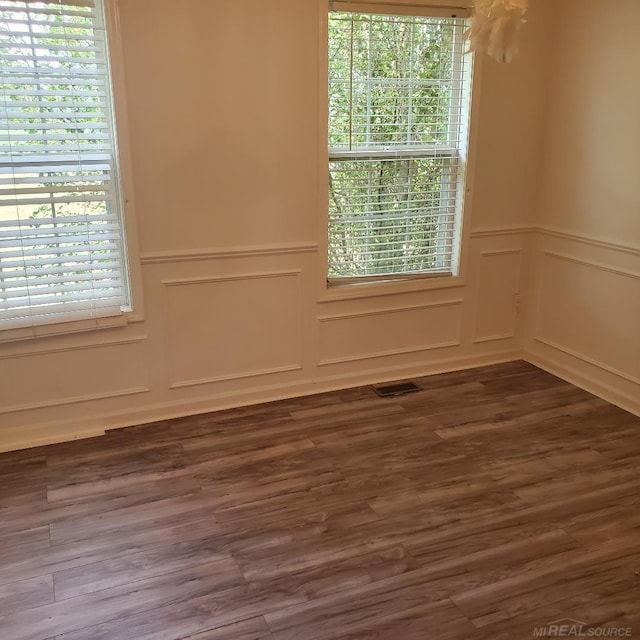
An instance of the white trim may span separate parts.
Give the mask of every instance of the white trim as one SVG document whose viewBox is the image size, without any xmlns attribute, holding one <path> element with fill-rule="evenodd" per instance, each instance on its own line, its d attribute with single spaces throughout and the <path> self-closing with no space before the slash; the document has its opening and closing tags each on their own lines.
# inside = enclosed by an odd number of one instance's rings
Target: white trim
<svg viewBox="0 0 640 640">
<path fill-rule="evenodd" d="M 434 350 L 461 346 L 461 338 L 455 340 L 439 343 L 435 343 L 427 345 L 420 345 L 399 349 L 375 352 L 354 356 L 347 356 L 339 358 L 329 359 L 323 359 L 318 362 L 318 367 L 337 365 L 373 359 L 403 355 L 411 353 L 416 353 Z"/>
<path fill-rule="evenodd" d="M 480 255 L 483 257 L 489 257 L 505 255 L 517 255 L 523 253 L 523 247 L 517 248 L 511 248 L 495 250 L 483 250 Z"/>
<path fill-rule="evenodd" d="M 150 387 L 134 387 L 132 388 L 110 392 L 63 398 L 58 400 L 45 402 L 24 404 L 11 406 L 0 410 L 0 415 L 32 410 L 44 409 L 72 404 L 76 404 L 99 400 L 115 398 L 133 395 L 150 392 Z"/>
<path fill-rule="evenodd" d="M 270 375 L 287 372 L 302 370 L 302 364 L 289 365 L 235 374 L 218 376 L 199 379 L 187 380 L 172 382 L 169 386 L 170 389 L 176 389 L 185 388 L 207 384 L 245 379 L 262 376 Z"/>
<path fill-rule="evenodd" d="M 75 429 L 75 423 L 64 423 L 61 427 L 56 428 L 57 423 L 50 423 L 33 428 L 24 428 L 19 430 L 16 437 L 3 441 L 9 432 L 0 432 L 0 452 L 16 451 L 55 444 L 68 442 L 103 436 L 106 434 L 105 429 L 101 428 L 97 428 Z"/>
<path fill-rule="evenodd" d="M 299 269 L 285 271 L 270 271 L 241 274 L 235 274 L 227 276 L 208 276 L 192 278 L 176 279 L 164 279 L 160 282 L 167 287 L 176 286 L 181 286 L 197 284 L 203 284 L 220 282 L 237 281 L 285 277 L 297 277 L 303 272 Z"/>
<path fill-rule="evenodd" d="M 464 303 L 464 299 L 456 299 L 454 300 L 420 304 L 397 307 L 393 307 L 388 309 L 380 309 L 363 311 L 349 312 L 318 317 L 317 319 L 320 323 L 363 317 L 367 317 L 416 310 L 450 306 L 459 306 Z"/>
<path fill-rule="evenodd" d="M 640 280 L 640 273 L 633 272 L 616 268 L 614 267 L 597 262 L 572 256 L 565 254 L 548 250 L 542 252 L 544 257 L 552 257 L 557 259 L 602 271 L 616 275 L 633 279 Z"/>
<path fill-rule="evenodd" d="M 613 250 L 633 255 L 640 256 L 640 244 L 625 243 L 608 239 L 600 238 L 586 234 L 581 234 L 558 228 L 544 226 L 540 226 L 533 229 L 542 235 L 568 240 L 602 248 Z"/>
<path fill-rule="evenodd" d="M 20 342 L 40 338 L 52 337 L 96 331 L 118 327 L 125 327 L 128 323 L 128 319 L 127 314 L 120 314 L 115 316 L 64 322 L 11 329 L 6 329 L 0 330 L 0 344 Z"/>
<path fill-rule="evenodd" d="M 470 16 L 470 3 L 463 0 L 431 0 L 425 1 L 413 0 L 329 0 L 329 7 L 331 11 L 339 11 L 399 15 L 415 15 L 427 17 L 443 17 L 466 18 Z"/>
<path fill-rule="evenodd" d="M 600 248 L 626 253 L 633 255 L 640 256 L 640 245 L 632 243 L 626 243 L 609 239 L 601 238 L 587 234 L 583 234 L 567 230 L 549 226 L 509 225 L 501 225 L 492 227 L 479 227 L 471 230 L 470 235 L 473 239 L 478 238 L 510 235 L 523 234 L 530 234 L 537 233 L 543 236 L 551 237 L 594 246 Z"/>
<path fill-rule="evenodd" d="M 22 351 L 14 353 L 0 353 L 0 360 L 15 358 L 22 358 L 47 354 L 68 352 L 114 346 L 134 344 L 143 342 L 147 339 L 146 335 L 131 338 L 119 339 L 98 342 L 94 342 L 86 344 L 49 348 L 27 351 Z"/>
<path fill-rule="evenodd" d="M 462 318 L 461 314 L 458 318 L 458 337 L 454 340 L 413 346 L 400 349 L 387 350 L 337 358 L 321 359 L 318 363 L 319 367 L 329 366 L 362 361 L 382 357 L 388 357 L 434 350 L 444 348 L 459 347 L 462 343 Z M 317 318 L 320 323 L 345 321 L 349 319 L 408 312 L 408 311 L 447 307 L 461 307 L 464 302 L 461 298 L 456 300 L 419 304 L 380 310 L 373 310 L 358 312 L 350 312 Z"/>
<path fill-rule="evenodd" d="M 313 242 L 303 243 L 277 244 L 269 245 L 236 247 L 227 249 L 209 248 L 179 251 L 179 250 L 142 253 L 141 260 L 142 265 L 212 260 L 277 256 L 308 253 L 315 253 L 318 249 L 318 244 Z"/>
<path fill-rule="evenodd" d="M 611 385 L 585 374 L 583 370 L 578 371 L 573 366 L 561 363 L 554 359 L 533 352 L 525 349 L 524 360 L 574 385 L 579 387 L 601 399 L 635 415 L 640 416 L 640 404 L 637 394 L 630 394 L 615 388 Z"/>
<path fill-rule="evenodd" d="M 480 344 L 517 338 L 517 335 L 515 330 L 510 333 L 490 335 L 476 338 L 472 341 L 472 344 Z"/>
<path fill-rule="evenodd" d="M 518 307 L 514 304 L 512 311 L 512 327 L 510 332 L 502 334 L 493 334 L 482 336 L 478 336 L 477 332 L 478 310 L 480 305 L 479 301 L 480 297 L 480 288 L 478 285 L 475 299 L 475 303 L 473 313 L 473 338 L 470 344 L 478 344 L 516 338 L 518 333 Z M 521 296 L 522 272 L 522 255 L 524 252 L 524 247 L 515 247 L 513 248 L 491 250 L 482 250 L 479 255 L 483 258 L 487 258 L 506 255 L 515 255 L 519 256 L 518 262 L 517 289 L 514 293 L 515 296 Z"/>
<path fill-rule="evenodd" d="M 404 279 L 401 278 L 375 282 L 371 281 L 346 283 L 333 286 L 323 289 L 323 293 L 317 302 L 324 303 L 335 301 L 378 297 L 441 289 L 450 289 L 463 287 L 467 284 L 464 278 L 457 276 L 430 276 L 426 274 L 422 277 L 416 276 Z"/>
<path fill-rule="evenodd" d="M 543 337 L 537 336 L 533 340 L 568 355 L 600 369 L 633 384 L 640 386 L 640 379 L 632 375 L 626 373 L 616 368 L 599 361 L 569 348 L 561 346 L 553 341 Z"/>
<path fill-rule="evenodd" d="M 357 373 L 344 373 L 299 381 L 267 385 L 250 390 L 244 390 L 213 394 L 209 393 L 199 398 L 185 398 L 149 405 L 137 413 L 131 409 L 90 415 L 63 421 L 57 421 L 0 431 L 0 451 L 9 451 L 83 438 L 103 435 L 105 431 L 211 412 L 333 391 L 353 387 L 437 374 L 518 360 L 522 358 L 522 349 L 511 349 L 486 354 L 457 357 L 418 363 L 388 366 Z M 101 425 L 90 429 L 85 428 L 87 424 Z"/>
<path fill-rule="evenodd" d="M 487 237 L 492 237 L 509 235 L 526 234 L 534 232 L 537 227 L 522 225 L 503 225 L 505 226 L 485 227 L 481 227 L 471 230 L 470 235 L 472 239 Z"/>
<path fill-rule="evenodd" d="M 134 186 L 130 130 L 128 114 L 122 32 L 120 22 L 119 4 L 121 0 L 104 0 L 105 7 L 109 60 L 113 98 L 113 106 L 116 130 L 118 159 L 125 243 L 125 261 L 127 265 L 131 298 L 131 311 L 123 314 L 129 323 L 143 321 L 145 317 L 143 285 L 140 261 L 140 250 Z"/>
</svg>

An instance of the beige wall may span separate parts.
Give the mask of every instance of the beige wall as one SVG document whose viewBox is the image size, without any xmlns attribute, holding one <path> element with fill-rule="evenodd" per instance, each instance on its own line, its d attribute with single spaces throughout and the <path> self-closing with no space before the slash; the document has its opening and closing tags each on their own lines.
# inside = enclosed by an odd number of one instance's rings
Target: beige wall
<svg viewBox="0 0 640 640">
<path fill-rule="evenodd" d="M 549 27 L 554 0 L 536 0 L 525 29 L 521 57 L 509 67 L 484 63 L 474 129 L 476 144 L 475 176 L 470 182 L 470 215 L 466 221 L 465 268 L 462 286 L 426 289 L 421 282 L 402 290 L 386 287 L 373 294 L 326 299 L 318 283 L 322 280 L 322 206 L 319 192 L 320 160 L 320 16 L 327 0 L 235 0 L 226 3 L 207 0 L 120 0 L 121 27 L 144 298 L 144 320 L 121 328 L 0 345 L 0 448 L 6 449 L 100 433 L 108 428 L 293 395 L 470 366 L 521 357 L 524 333 L 514 296 L 524 295 L 525 261 L 538 186 Z"/>
<path fill-rule="evenodd" d="M 640 414 L 640 86 L 639 79 L 640 51 L 640 4 L 635 0 L 562 0 L 558 4 L 548 89 L 538 215 L 531 269 L 535 276 L 530 294 L 532 311 L 527 324 L 526 351 L 529 359 L 635 412 Z"/>
</svg>

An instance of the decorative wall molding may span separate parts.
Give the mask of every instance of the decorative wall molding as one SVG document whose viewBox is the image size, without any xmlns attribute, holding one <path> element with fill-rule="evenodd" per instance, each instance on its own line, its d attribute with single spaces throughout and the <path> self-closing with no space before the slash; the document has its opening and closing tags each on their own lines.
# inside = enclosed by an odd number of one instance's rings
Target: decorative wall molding
<svg viewBox="0 0 640 640">
<path fill-rule="evenodd" d="M 224 382 L 247 379 L 301 370 L 303 368 L 302 361 L 302 350 L 303 320 L 300 306 L 299 330 L 300 338 L 296 345 L 296 356 L 291 358 L 280 358 L 273 362 L 261 362 L 254 368 L 245 369 L 245 367 L 238 366 L 235 371 L 221 372 L 211 370 L 212 375 L 207 375 L 209 371 L 193 371 L 185 370 L 180 374 L 175 367 L 175 362 L 170 366 L 168 387 L 173 390 Z M 193 285 L 214 285 L 222 283 L 244 283 L 257 280 L 277 280 L 281 282 L 286 278 L 292 278 L 295 283 L 298 298 L 299 300 L 301 287 L 300 278 L 302 273 L 301 269 L 265 271 L 246 273 L 237 273 L 219 276 L 208 276 L 189 278 L 166 279 L 161 281 L 168 291 L 173 288 L 187 287 Z M 249 304 L 247 310 L 252 309 Z"/>
<path fill-rule="evenodd" d="M 635 377 L 620 370 L 569 348 L 564 347 L 547 338 L 536 336 L 534 340 L 546 346 L 578 359 L 588 364 L 598 368 L 624 380 L 640 386 L 640 378 Z"/>
<path fill-rule="evenodd" d="M 525 350 L 524 355 L 524 360 L 585 390 L 590 393 L 631 413 L 640 416 L 640 404 L 638 393 L 628 393 L 617 386 L 614 386 L 603 380 L 599 380 L 590 375 L 585 374 L 584 369 L 578 369 L 570 364 L 561 362 L 554 358 L 531 351 Z"/>
<path fill-rule="evenodd" d="M 633 255 L 640 256 L 640 245 L 609 240 L 585 234 L 581 234 L 547 226 L 540 226 L 535 229 L 540 234 L 550 237 L 553 237 L 616 251 L 626 253 Z"/>
<path fill-rule="evenodd" d="M 0 353 L 0 360 L 16 358 L 23 358 L 27 357 L 84 350 L 141 343 L 147 340 L 147 335 L 130 338 L 113 340 L 82 344 L 56 347 L 10 353 Z"/>
<path fill-rule="evenodd" d="M 524 234 L 528 234 L 536 231 L 536 227 L 527 225 L 503 225 L 505 226 L 483 227 L 471 230 L 470 235 L 471 238 L 479 238 L 501 236 L 506 236 Z"/>
<path fill-rule="evenodd" d="M 479 286 L 477 294 L 476 303 L 473 316 L 473 325 L 474 337 L 471 344 L 480 344 L 510 339 L 516 338 L 517 329 L 517 308 L 514 306 L 512 314 L 512 321 L 511 330 L 506 332 L 487 335 L 478 336 L 478 314 L 480 290 Z M 517 279 L 520 283 L 520 276 L 522 265 L 522 255 L 524 251 L 522 247 L 509 248 L 493 250 L 483 250 L 480 254 L 483 259 L 488 258 L 509 255 L 516 255 L 519 257 L 518 262 L 518 275 Z M 519 288 L 512 294 L 517 295 L 520 293 Z"/>
<path fill-rule="evenodd" d="M 192 380 L 188 380 L 173 382 L 169 385 L 169 389 L 177 389 L 203 385 L 208 384 L 238 380 L 270 375 L 300 370 L 303 368 L 301 364 L 284 366 L 235 374 L 224 376 L 218 376 Z"/>
<path fill-rule="evenodd" d="M 321 359 L 318 363 L 319 367 L 343 364 L 412 353 L 417 353 L 444 348 L 460 347 L 462 339 L 462 320 L 459 316 L 458 337 L 454 340 L 418 345 L 390 350 L 386 350 L 336 358 L 329 358 Z M 463 299 L 403 306 L 394 308 L 370 310 L 329 315 L 317 318 L 320 323 L 337 322 L 358 318 L 368 317 L 437 308 L 460 306 L 464 303 Z"/>
<path fill-rule="evenodd" d="M 98 394 L 90 394 L 81 396 L 69 397 L 49 402 L 33 403 L 11 406 L 0 410 L 0 415 L 25 411 L 49 408 L 98 400 L 110 399 L 150 392 L 150 387 L 137 387 L 133 388 Z"/>
<path fill-rule="evenodd" d="M 478 238 L 537 233 L 544 236 L 557 238 L 610 250 L 626 253 L 633 255 L 640 256 L 640 244 L 628 243 L 598 237 L 587 234 L 583 234 L 545 225 L 533 226 L 522 225 L 504 226 L 488 227 L 473 229 L 470 233 L 471 238 Z"/>
<path fill-rule="evenodd" d="M 164 279 L 160 281 L 167 287 L 178 286 L 185 286 L 199 284 L 206 284 L 222 282 L 237 281 L 243 281 L 256 279 L 260 279 L 284 277 L 298 276 L 303 272 L 299 269 L 285 271 L 268 271 L 243 274 L 235 274 L 227 276 L 206 276 L 193 278 L 171 279 Z"/>
<path fill-rule="evenodd" d="M 480 255 L 484 258 L 488 257 L 492 257 L 506 255 L 518 255 L 523 253 L 523 247 L 515 247 L 511 248 L 496 250 L 483 250 Z"/>
<path fill-rule="evenodd" d="M 603 264 L 602 263 L 557 252 L 549 250 L 545 250 L 542 254 L 546 257 L 551 257 L 582 266 L 602 271 L 624 277 L 640 280 L 640 273 L 637 273 Z"/>
<path fill-rule="evenodd" d="M 417 353 L 445 348 L 456 347 L 461 346 L 461 338 L 453 341 L 423 345 L 418 345 L 414 347 L 375 352 L 356 356 L 349 356 L 338 358 L 321 360 L 318 364 L 319 367 L 349 363 L 363 361 L 378 358 L 394 356 L 412 353 Z"/>
<path fill-rule="evenodd" d="M 142 265 L 227 259 L 234 258 L 253 258 L 258 257 L 281 256 L 294 254 L 315 253 L 318 249 L 318 243 L 303 243 L 238 247 L 226 249 L 207 248 L 194 250 L 151 252 L 142 254 L 141 261 Z"/>
<path fill-rule="evenodd" d="M 436 374 L 512 361 L 522 357 L 522 351 L 510 349 L 483 354 L 474 354 L 437 359 L 432 361 L 379 367 L 361 371 L 311 377 L 252 388 L 205 395 L 199 398 L 181 398 L 176 396 L 169 401 L 150 404 L 139 410 L 131 409 L 100 413 L 92 413 L 77 419 L 68 419 L 35 424 L 20 429 L 0 430 L 0 451 L 8 451 L 102 435 L 107 431 L 176 418 L 189 414 L 200 414 L 308 395 L 333 391 L 345 388 Z M 88 430 L 86 424 L 99 425 Z"/>
<path fill-rule="evenodd" d="M 451 306 L 458 306 L 463 304 L 464 300 L 460 298 L 452 300 L 401 306 L 384 309 L 380 309 L 341 313 L 322 316 L 318 317 L 318 322 L 328 322 L 354 318 L 375 316 L 401 312 Z"/>
</svg>

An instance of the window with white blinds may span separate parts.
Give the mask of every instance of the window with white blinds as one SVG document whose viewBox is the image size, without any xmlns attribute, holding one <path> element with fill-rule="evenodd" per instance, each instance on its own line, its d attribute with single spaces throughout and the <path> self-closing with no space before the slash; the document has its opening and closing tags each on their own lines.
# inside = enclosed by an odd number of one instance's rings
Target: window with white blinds
<svg viewBox="0 0 640 640">
<path fill-rule="evenodd" d="M 464 182 L 463 148 L 467 139 L 470 63 L 464 53 L 465 18 L 362 13 L 335 10 L 329 13 L 329 185 L 328 272 L 329 282 L 430 274 L 454 274 L 457 268 Z"/>
<path fill-rule="evenodd" d="M 101 0 L 76 0 L 22 1 L 0 0 L 0 330 L 118 315 L 129 309 L 129 296 L 107 44 L 104 9 Z"/>
</svg>

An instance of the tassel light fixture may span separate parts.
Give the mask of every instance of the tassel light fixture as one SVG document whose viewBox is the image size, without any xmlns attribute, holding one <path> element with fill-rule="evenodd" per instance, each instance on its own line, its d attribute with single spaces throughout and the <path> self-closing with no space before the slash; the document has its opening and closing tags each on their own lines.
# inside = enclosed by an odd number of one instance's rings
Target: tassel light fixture
<svg viewBox="0 0 640 640">
<path fill-rule="evenodd" d="M 517 51 L 517 37 L 526 12 L 528 7 L 528 0 L 475 0 L 475 7 L 470 29 L 466 35 L 470 45 L 470 51 L 485 52 L 491 57 L 500 62 L 506 63 L 511 61 Z"/>
</svg>

